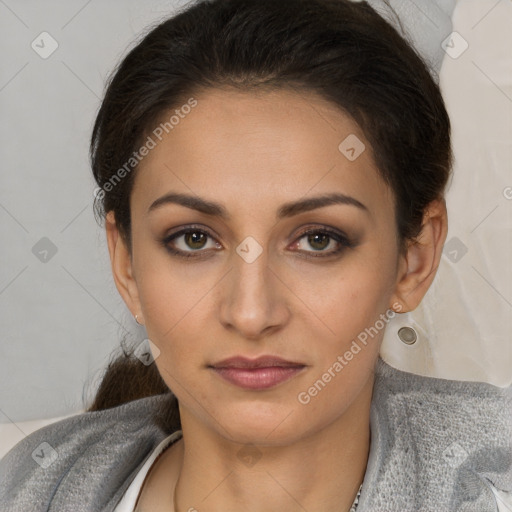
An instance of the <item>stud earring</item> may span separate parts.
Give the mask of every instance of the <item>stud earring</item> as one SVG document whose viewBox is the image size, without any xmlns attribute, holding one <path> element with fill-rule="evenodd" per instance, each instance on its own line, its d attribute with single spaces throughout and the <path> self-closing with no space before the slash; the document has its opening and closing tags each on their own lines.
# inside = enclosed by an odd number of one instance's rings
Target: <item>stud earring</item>
<svg viewBox="0 0 512 512">
<path fill-rule="evenodd" d="M 398 335 L 399 339 L 405 344 L 408 345 L 412 345 L 417 342 L 418 336 L 416 332 L 413 328 L 408 326 L 403 326 L 405 327 L 401 327 L 398 331 Z"/>
<path fill-rule="evenodd" d="M 140 323 L 138 319 L 138 315 L 135 315 L 135 320 L 137 324 L 142 325 L 144 325 Z"/>
</svg>

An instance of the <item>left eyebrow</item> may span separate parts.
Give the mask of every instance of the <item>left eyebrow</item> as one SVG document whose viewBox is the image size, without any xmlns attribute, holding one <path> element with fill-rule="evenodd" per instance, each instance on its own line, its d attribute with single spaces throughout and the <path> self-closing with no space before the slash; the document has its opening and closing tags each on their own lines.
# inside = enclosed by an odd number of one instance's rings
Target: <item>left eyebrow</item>
<svg viewBox="0 0 512 512">
<path fill-rule="evenodd" d="M 286 203 L 278 209 L 277 218 L 280 219 L 293 216 L 305 212 L 315 209 L 331 205 L 338 204 L 348 205 L 356 207 L 370 215 L 368 208 L 358 200 L 351 196 L 339 193 L 332 193 L 324 195 Z"/>
<path fill-rule="evenodd" d="M 281 206 L 277 211 L 276 218 L 281 219 L 290 217 L 319 208 L 336 204 L 340 204 L 353 206 L 369 214 L 368 208 L 358 200 L 351 196 L 339 193 L 333 193 L 319 196 L 286 203 Z M 188 208 L 196 210 L 207 215 L 219 217 L 225 220 L 231 219 L 231 215 L 227 211 L 221 204 L 192 195 L 177 193 L 169 193 L 154 201 L 147 210 L 147 214 L 161 207 L 166 204 L 178 204 Z"/>
</svg>

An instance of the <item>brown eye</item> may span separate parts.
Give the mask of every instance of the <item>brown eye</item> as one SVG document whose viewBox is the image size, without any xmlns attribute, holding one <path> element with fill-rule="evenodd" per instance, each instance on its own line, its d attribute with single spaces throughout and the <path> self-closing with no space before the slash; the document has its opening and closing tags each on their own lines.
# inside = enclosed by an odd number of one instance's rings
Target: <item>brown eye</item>
<svg viewBox="0 0 512 512">
<path fill-rule="evenodd" d="M 202 229 L 191 227 L 181 230 L 164 238 L 161 242 L 164 247 L 170 254 L 186 258 L 197 257 L 203 257 L 205 254 L 211 252 L 206 249 L 219 248 L 220 244 L 214 242 L 214 237 L 208 232 Z M 206 247 L 210 239 L 212 239 L 210 247 Z"/>
<path fill-rule="evenodd" d="M 307 239 L 310 246 L 316 250 L 320 250 L 325 249 L 329 244 L 330 239 L 331 241 L 331 236 L 324 234 L 318 233 L 316 234 L 311 234 L 307 235 Z"/>
<path fill-rule="evenodd" d="M 188 247 L 195 249 L 200 249 L 204 247 L 206 241 L 207 235 L 204 233 L 197 231 L 189 231 L 184 234 L 184 240 Z"/>
<path fill-rule="evenodd" d="M 327 228 L 320 229 L 316 229 L 303 232 L 294 244 L 294 248 L 299 249 L 300 252 L 308 253 L 313 257 L 331 256 L 339 253 L 346 249 L 355 247 L 356 243 L 341 233 Z M 304 238 L 305 242 L 301 248 L 301 242 Z M 308 251 L 308 247 L 314 249 Z M 327 250 L 330 246 L 332 250 Z"/>
</svg>

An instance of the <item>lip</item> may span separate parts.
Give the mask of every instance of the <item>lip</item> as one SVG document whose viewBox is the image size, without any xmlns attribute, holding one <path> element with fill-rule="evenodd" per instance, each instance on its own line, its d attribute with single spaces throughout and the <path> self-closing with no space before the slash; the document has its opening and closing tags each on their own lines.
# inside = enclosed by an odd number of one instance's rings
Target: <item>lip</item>
<svg viewBox="0 0 512 512">
<path fill-rule="evenodd" d="M 271 388 L 288 380 L 303 370 L 307 366 L 301 363 L 289 361 L 275 356 L 264 356 L 254 359 L 250 359 L 240 356 L 229 358 L 210 366 L 212 370 L 225 380 L 241 388 L 255 390 L 262 390 Z"/>
<path fill-rule="evenodd" d="M 254 369 L 255 368 L 278 367 L 291 367 L 306 366 L 302 363 L 289 361 L 277 356 L 265 355 L 254 359 L 247 358 L 242 356 L 237 356 L 226 359 L 212 365 L 213 368 L 248 368 Z"/>
</svg>

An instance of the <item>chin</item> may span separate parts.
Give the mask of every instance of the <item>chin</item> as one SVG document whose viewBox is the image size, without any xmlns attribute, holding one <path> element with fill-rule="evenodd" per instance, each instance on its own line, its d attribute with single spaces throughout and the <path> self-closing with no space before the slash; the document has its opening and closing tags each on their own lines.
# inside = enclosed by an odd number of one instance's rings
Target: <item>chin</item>
<svg viewBox="0 0 512 512">
<path fill-rule="evenodd" d="M 308 434 L 309 430 L 314 427 L 308 424 L 305 416 L 298 406 L 294 404 L 287 406 L 280 404 L 259 403 L 254 402 L 236 405 L 232 404 L 217 409 L 218 413 L 217 417 L 222 419 L 221 424 L 210 425 L 223 437 L 233 442 L 263 446 L 281 446 L 291 444 Z"/>
</svg>

